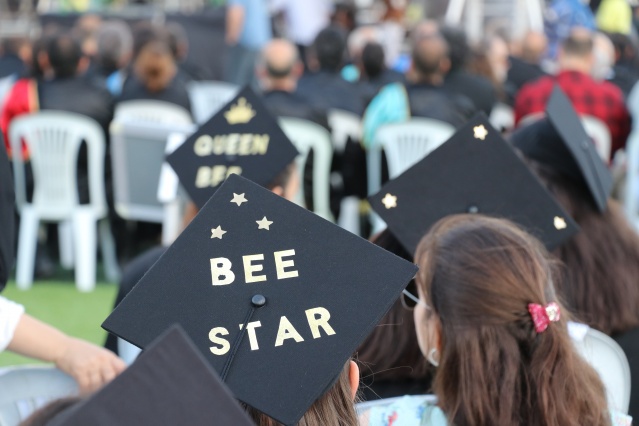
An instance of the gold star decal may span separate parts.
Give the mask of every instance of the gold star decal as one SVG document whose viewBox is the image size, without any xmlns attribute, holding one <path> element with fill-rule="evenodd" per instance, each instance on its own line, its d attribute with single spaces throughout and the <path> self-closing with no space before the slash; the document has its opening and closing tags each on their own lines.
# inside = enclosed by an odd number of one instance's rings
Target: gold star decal
<svg viewBox="0 0 639 426">
<path fill-rule="evenodd" d="M 274 221 L 270 221 L 265 217 L 261 220 L 255 222 L 258 224 L 258 229 L 263 229 L 270 230 L 270 226 L 273 222 Z"/>
<path fill-rule="evenodd" d="M 234 197 L 233 198 L 230 202 L 232 203 L 236 203 L 238 205 L 236 206 L 241 206 L 241 204 L 248 201 L 245 197 L 245 193 L 239 194 L 233 193 Z"/>
<path fill-rule="evenodd" d="M 389 193 L 388 192 L 382 200 L 381 200 L 384 205 L 387 209 L 389 209 L 397 207 L 397 196 L 395 196 Z"/>
<path fill-rule="evenodd" d="M 474 137 L 483 141 L 486 137 L 488 133 L 488 132 L 484 126 L 485 125 L 478 125 L 480 126 L 475 126 L 473 129 L 474 133 Z"/>
<path fill-rule="evenodd" d="M 211 239 L 215 238 L 222 239 L 222 237 L 227 231 L 222 230 L 221 226 L 216 227 L 218 228 L 212 228 L 211 231 Z"/>
<path fill-rule="evenodd" d="M 554 225 L 557 230 L 562 230 L 566 228 L 567 226 L 566 222 L 562 217 L 556 216 L 555 215 L 554 221 Z"/>
</svg>

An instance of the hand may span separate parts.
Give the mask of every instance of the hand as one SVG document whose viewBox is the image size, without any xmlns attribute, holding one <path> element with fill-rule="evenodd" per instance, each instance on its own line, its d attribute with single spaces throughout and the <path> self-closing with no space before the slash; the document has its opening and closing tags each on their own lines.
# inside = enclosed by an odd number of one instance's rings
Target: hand
<svg viewBox="0 0 639 426">
<path fill-rule="evenodd" d="M 66 343 L 54 361 L 57 367 L 71 376 L 75 379 L 79 386 L 81 395 L 93 392 L 112 380 L 126 368 L 125 363 L 111 352 L 88 342 L 79 339 L 68 337 Z"/>
</svg>

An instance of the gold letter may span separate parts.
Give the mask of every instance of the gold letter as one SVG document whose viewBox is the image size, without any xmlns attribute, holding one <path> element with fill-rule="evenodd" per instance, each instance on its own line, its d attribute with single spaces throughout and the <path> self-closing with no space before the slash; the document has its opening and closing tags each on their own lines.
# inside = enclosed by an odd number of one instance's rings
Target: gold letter
<svg viewBox="0 0 639 426">
<path fill-rule="evenodd" d="M 210 135 L 205 134 L 200 136 L 196 140 L 194 144 L 194 152 L 199 156 L 207 156 L 211 154 L 212 139 Z"/>
<path fill-rule="evenodd" d="M 212 279 L 212 285 L 216 286 L 227 285 L 233 283 L 235 276 L 231 269 L 232 264 L 228 258 L 218 258 L 210 259 Z M 219 280 L 222 275 L 224 278 L 223 280 Z"/>
<path fill-rule="evenodd" d="M 239 166 L 229 166 L 226 175 L 227 177 L 233 174 L 241 175 L 242 173 L 242 168 Z"/>
<path fill-rule="evenodd" d="M 209 340 L 214 343 L 222 346 L 220 347 L 210 347 L 211 352 L 216 355 L 222 355 L 226 354 L 229 350 L 230 346 L 229 342 L 225 339 L 216 336 L 219 335 L 228 335 L 229 333 L 227 329 L 222 327 L 217 327 L 212 329 L 209 333 Z"/>
<path fill-rule="evenodd" d="M 259 264 L 254 265 L 250 262 L 260 260 L 264 260 L 264 254 L 258 254 L 254 255 L 247 255 L 243 256 L 243 260 L 245 276 L 245 282 L 248 283 L 266 281 L 266 275 L 253 275 L 253 272 L 258 272 L 263 270 L 263 265 Z"/>
<path fill-rule="evenodd" d="M 196 175 L 196 179 L 195 184 L 196 188 L 206 188 L 210 186 L 211 178 L 211 170 L 208 166 L 199 167 Z"/>
<path fill-rule="evenodd" d="M 249 338 L 250 347 L 252 351 L 255 350 L 259 350 L 259 347 L 258 342 L 256 336 L 255 328 L 261 327 L 261 322 L 259 321 L 252 321 L 254 322 L 249 322 L 247 325 L 247 331 Z M 239 324 L 240 331 L 243 327 L 243 324 Z"/>
<path fill-rule="evenodd" d="M 321 337 L 319 327 L 323 328 L 327 335 L 332 335 L 336 334 L 332 327 L 329 325 L 328 321 L 330 318 L 330 312 L 326 309 L 322 307 L 316 307 L 318 308 L 309 309 L 305 311 L 307 318 L 308 323 L 312 333 L 313 338 L 316 339 Z M 319 318 L 315 317 L 319 314 Z"/>
<path fill-rule="evenodd" d="M 295 270 L 291 271 L 285 271 L 284 268 L 290 267 L 294 267 L 294 261 L 292 260 L 283 261 L 282 258 L 286 256 L 291 256 L 295 255 L 295 249 L 280 251 L 274 253 L 277 275 L 278 280 L 289 278 L 298 277 L 298 271 Z"/>
<path fill-rule="evenodd" d="M 251 149 L 252 135 L 250 134 L 242 134 L 240 138 L 239 147 L 238 151 L 239 155 L 244 156 L 248 155 L 251 153 Z"/>
<path fill-rule="evenodd" d="M 212 148 L 213 154 L 218 155 L 223 155 L 225 151 L 226 143 L 226 135 L 217 135 L 213 140 L 213 144 Z"/>
<path fill-rule="evenodd" d="M 236 155 L 238 151 L 239 136 L 241 135 L 237 134 L 238 133 L 233 133 L 228 135 L 226 143 L 226 147 L 225 152 L 228 155 Z"/>
<path fill-rule="evenodd" d="M 276 340 L 275 347 L 282 345 L 285 339 L 293 338 L 296 342 L 300 342 L 305 341 L 285 316 L 281 316 L 280 322 Z"/>
<path fill-rule="evenodd" d="M 254 155 L 262 155 L 266 154 L 268 148 L 269 140 L 269 134 L 259 135 L 255 134 L 253 137 L 252 145 L 252 150 Z"/>
<path fill-rule="evenodd" d="M 212 174 L 211 181 L 210 183 L 211 187 L 215 187 L 222 183 L 225 180 L 226 176 L 226 166 L 221 165 L 217 165 L 212 168 Z"/>
</svg>

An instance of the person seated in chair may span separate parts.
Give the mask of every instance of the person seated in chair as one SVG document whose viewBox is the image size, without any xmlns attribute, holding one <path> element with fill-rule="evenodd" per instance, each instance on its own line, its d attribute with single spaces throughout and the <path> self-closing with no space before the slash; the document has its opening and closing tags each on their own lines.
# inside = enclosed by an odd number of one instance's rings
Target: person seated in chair
<svg viewBox="0 0 639 426">
<path fill-rule="evenodd" d="M 444 78 L 450 67 L 447 42 L 438 34 L 433 34 L 416 40 L 413 47 L 411 67 L 408 73 L 409 82 L 405 84 L 397 83 L 386 86 L 372 101 L 368 107 L 363 119 L 364 139 L 364 145 L 368 147 L 372 143 L 376 131 L 383 124 L 406 121 L 411 117 L 426 117 L 442 121 L 456 127 L 463 125 L 475 112 L 472 102 L 464 96 L 451 94 L 443 85 Z"/>
</svg>

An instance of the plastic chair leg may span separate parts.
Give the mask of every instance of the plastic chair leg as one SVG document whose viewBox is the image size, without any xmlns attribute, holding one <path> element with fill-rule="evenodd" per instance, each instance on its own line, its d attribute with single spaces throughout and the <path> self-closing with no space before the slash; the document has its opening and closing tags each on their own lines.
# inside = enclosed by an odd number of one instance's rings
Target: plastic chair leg
<svg viewBox="0 0 639 426">
<path fill-rule="evenodd" d="M 73 230 L 72 225 L 70 221 L 64 221 L 59 223 L 58 228 L 59 239 L 60 259 L 61 264 L 63 268 L 68 269 L 73 268 L 74 264 L 73 241 Z"/>
<path fill-rule="evenodd" d="M 354 196 L 350 196 L 345 198 L 341 201 L 340 214 L 338 221 L 338 225 L 344 229 L 356 235 L 360 235 L 360 212 L 359 208 L 360 204 L 360 200 Z"/>
<path fill-rule="evenodd" d="M 84 210 L 79 210 L 73 214 L 73 235 L 76 257 L 76 263 L 75 274 L 76 286 L 79 291 L 88 292 L 94 290 L 96 279 L 97 236 L 97 222 L 95 217 L 92 212 Z"/>
<path fill-rule="evenodd" d="M 27 290 L 32 287 L 33 279 L 37 240 L 38 236 L 39 218 L 33 209 L 24 208 L 21 214 L 20 222 L 19 237 L 17 260 L 16 278 L 17 286 L 20 290 Z"/>
<path fill-rule="evenodd" d="M 120 271 L 117 259 L 115 242 L 109 225 L 108 219 L 103 219 L 98 222 L 98 224 L 100 247 L 104 264 L 106 279 L 111 282 L 118 282 L 120 278 Z"/>
</svg>

